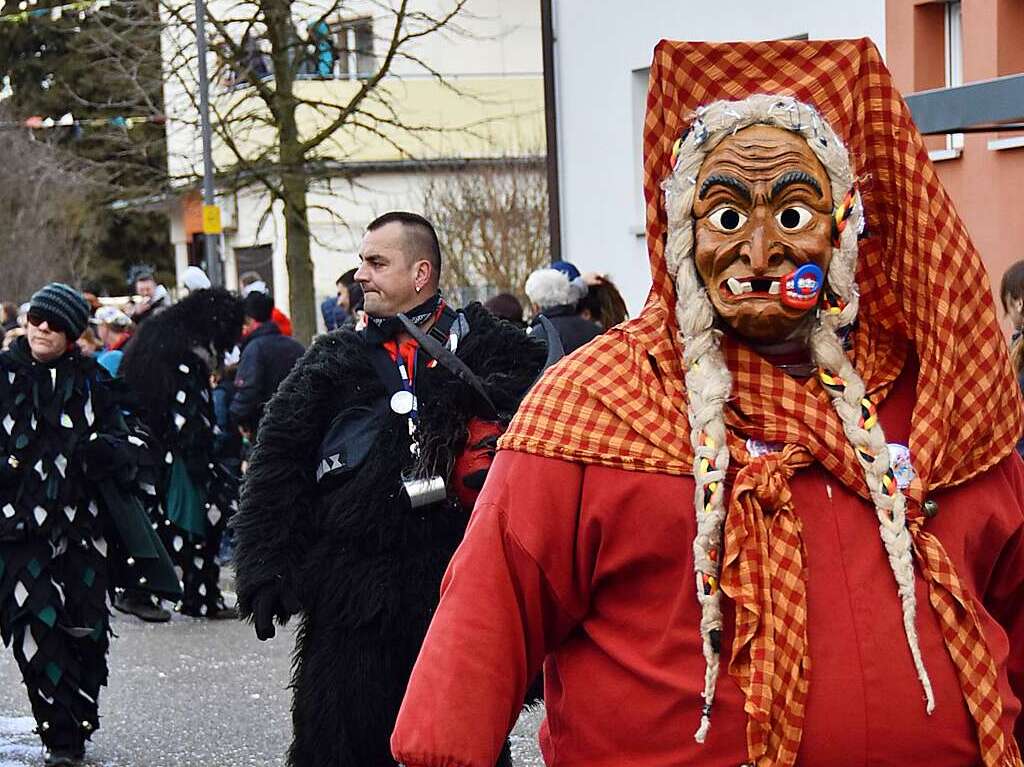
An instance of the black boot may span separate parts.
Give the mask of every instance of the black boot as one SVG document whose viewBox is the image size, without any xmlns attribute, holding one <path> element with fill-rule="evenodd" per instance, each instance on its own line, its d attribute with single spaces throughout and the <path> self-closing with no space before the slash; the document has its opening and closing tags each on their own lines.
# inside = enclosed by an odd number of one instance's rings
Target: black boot
<svg viewBox="0 0 1024 767">
<path fill-rule="evenodd" d="M 62 748 L 46 749 L 44 760 L 45 767 L 80 767 L 84 762 L 84 746 L 77 748 Z"/>
<path fill-rule="evenodd" d="M 39 733 L 44 746 L 44 766 L 49 767 L 77 767 L 83 764 L 85 748 L 85 740 L 84 735 L 62 711 L 56 709 L 52 712 L 54 721 L 52 725 L 47 723 L 41 726 Z"/>
<path fill-rule="evenodd" d="M 138 592 L 131 590 L 126 590 L 114 600 L 113 607 L 121 612 L 133 615 L 146 622 L 155 622 L 160 623 L 170 621 L 171 613 L 159 606 L 150 595 L 143 592 Z"/>
</svg>

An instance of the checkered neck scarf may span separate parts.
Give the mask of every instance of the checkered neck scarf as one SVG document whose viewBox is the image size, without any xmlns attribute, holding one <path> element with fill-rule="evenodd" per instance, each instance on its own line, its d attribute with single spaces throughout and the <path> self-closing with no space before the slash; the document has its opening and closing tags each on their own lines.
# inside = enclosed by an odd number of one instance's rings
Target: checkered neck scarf
<svg viewBox="0 0 1024 767">
<path fill-rule="evenodd" d="M 995 664 L 986 646 L 975 609 L 940 542 L 926 531 L 920 506 L 932 490 L 963 483 L 989 469 L 1012 451 L 1022 426 L 1020 401 L 997 322 L 985 270 L 929 160 L 921 138 L 874 45 L 869 40 L 721 44 L 661 42 L 654 53 L 644 137 L 647 238 L 654 285 L 640 317 L 608 333 L 551 369 L 530 394 L 501 442 L 501 448 L 592 464 L 667 474 L 692 474 L 694 465 L 673 285 L 665 259 L 667 220 L 660 184 L 670 173 L 672 148 L 700 106 L 717 100 L 740 100 L 757 93 L 785 94 L 812 105 L 828 120 L 849 150 L 867 218 L 867 237 L 860 242 L 857 281 L 860 292 L 859 324 L 850 357 L 874 403 L 882 400 L 912 351 L 919 364 L 910 446 L 917 476 L 904 492 L 914 554 L 960 679 L 965 702 L 976 724 L 981 757 L 986 765 L 1021 764 L 1013 739 L 1002 736 Z M 793 764 L 798 751 L 811 661 L 806 652 L 804 550 L 786 481 L 794 471 L 814 460 L 863 498 L 870 498 L 862 467 L 818 378 L 800 381 L 783 374 L 748 347 L 724 337 L 721 348 L 732 378 L 732 395 L 725 409 L 732 488 L 723 546 L 722 584 L 737 606 L 737 632 L 730 669 L 747 697 L 749 761 L 758 764 Z M 744 448 L 747 438 L 788 446 L 768 459 L 752 458 Z M 774 622 L 791 628 L 770 638 L 755 626 Z M 769 576 L 781 567 L 791 575 L 781 589 Z M 766 676 L 765 656 L 771 657 L 773 673 Z"/>
</svg>

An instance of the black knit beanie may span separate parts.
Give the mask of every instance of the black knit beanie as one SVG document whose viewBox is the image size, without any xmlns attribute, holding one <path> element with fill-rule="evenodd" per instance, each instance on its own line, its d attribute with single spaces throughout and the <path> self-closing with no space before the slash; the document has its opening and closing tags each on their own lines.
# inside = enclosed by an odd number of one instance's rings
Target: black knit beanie
<svg viewBox="0 0 1024 767">
<path fill-rule="evenodd" d="M 261 323 L 266 322 L 271 318 L 274 306 L 274 301 L 268 294 L 257 291 L 252 291 L 243 300 L 245 316 Z"/>
<path fill-rule="evenodd" d="M 90 315 L 90 306 L 81 294 L 66 284 L 54 282 L 43 287 L 32 296 L 29 312 L 41 315 L 54 329 L 64 331 L 70 341 L 76 340 L 86 329 Z"/>
</svg>

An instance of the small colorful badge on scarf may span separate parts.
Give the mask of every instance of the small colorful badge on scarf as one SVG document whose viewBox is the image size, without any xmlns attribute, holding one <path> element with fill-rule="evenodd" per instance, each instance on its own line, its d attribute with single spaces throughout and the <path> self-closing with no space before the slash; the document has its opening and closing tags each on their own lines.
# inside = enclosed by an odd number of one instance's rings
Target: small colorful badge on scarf
<svg viewBox="0 0 1024 767">
<path fill-rule="evenodd" d="M 907 446 L 894 443 L 888 443 L 888 448 L 890 459 L 890 465 L 900 490 L 906 490 L 917 475 L 911 460 L 910 450 Z"/>
<path fill-rule="evenodd" d="M 753 460 L 768 454 L 781 452 L 785 446 L 781 443 L 773 442 L 767 442 L 750 438 L 752 439 L 747 439 L 745 446 L 748 453 Z"/>
</svg>

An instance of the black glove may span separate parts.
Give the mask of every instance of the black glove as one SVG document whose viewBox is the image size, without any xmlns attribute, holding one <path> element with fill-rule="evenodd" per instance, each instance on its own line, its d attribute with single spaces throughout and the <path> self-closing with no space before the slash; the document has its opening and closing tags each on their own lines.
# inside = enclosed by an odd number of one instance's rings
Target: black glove
<svg viewBox="0 0 1024 767">
<path fill-rule="evenodd" d="M 105 434 L 98 434 L 94 439 L 90 439 L 83 444 L 80 450 L 87 474 L 94 479 L 105 479 L 109 477 L 122 476 L 131 469 L 131 463 L 123 448 L 123 441 L 117 437 Z"/>
<path fill-rule="evenodd" d="M 251 607 L 252 619 L 257 637 L 261 642 L 272 638 L 277 634 L 273 621 L 276 617 L 278 625 L 284 625 L 290 617 L 301 610 L 301 605 L 293 589 L 287 584 L 283 578 L 278 578 L 259 589 L 251 598 Z"/>
</svg>

